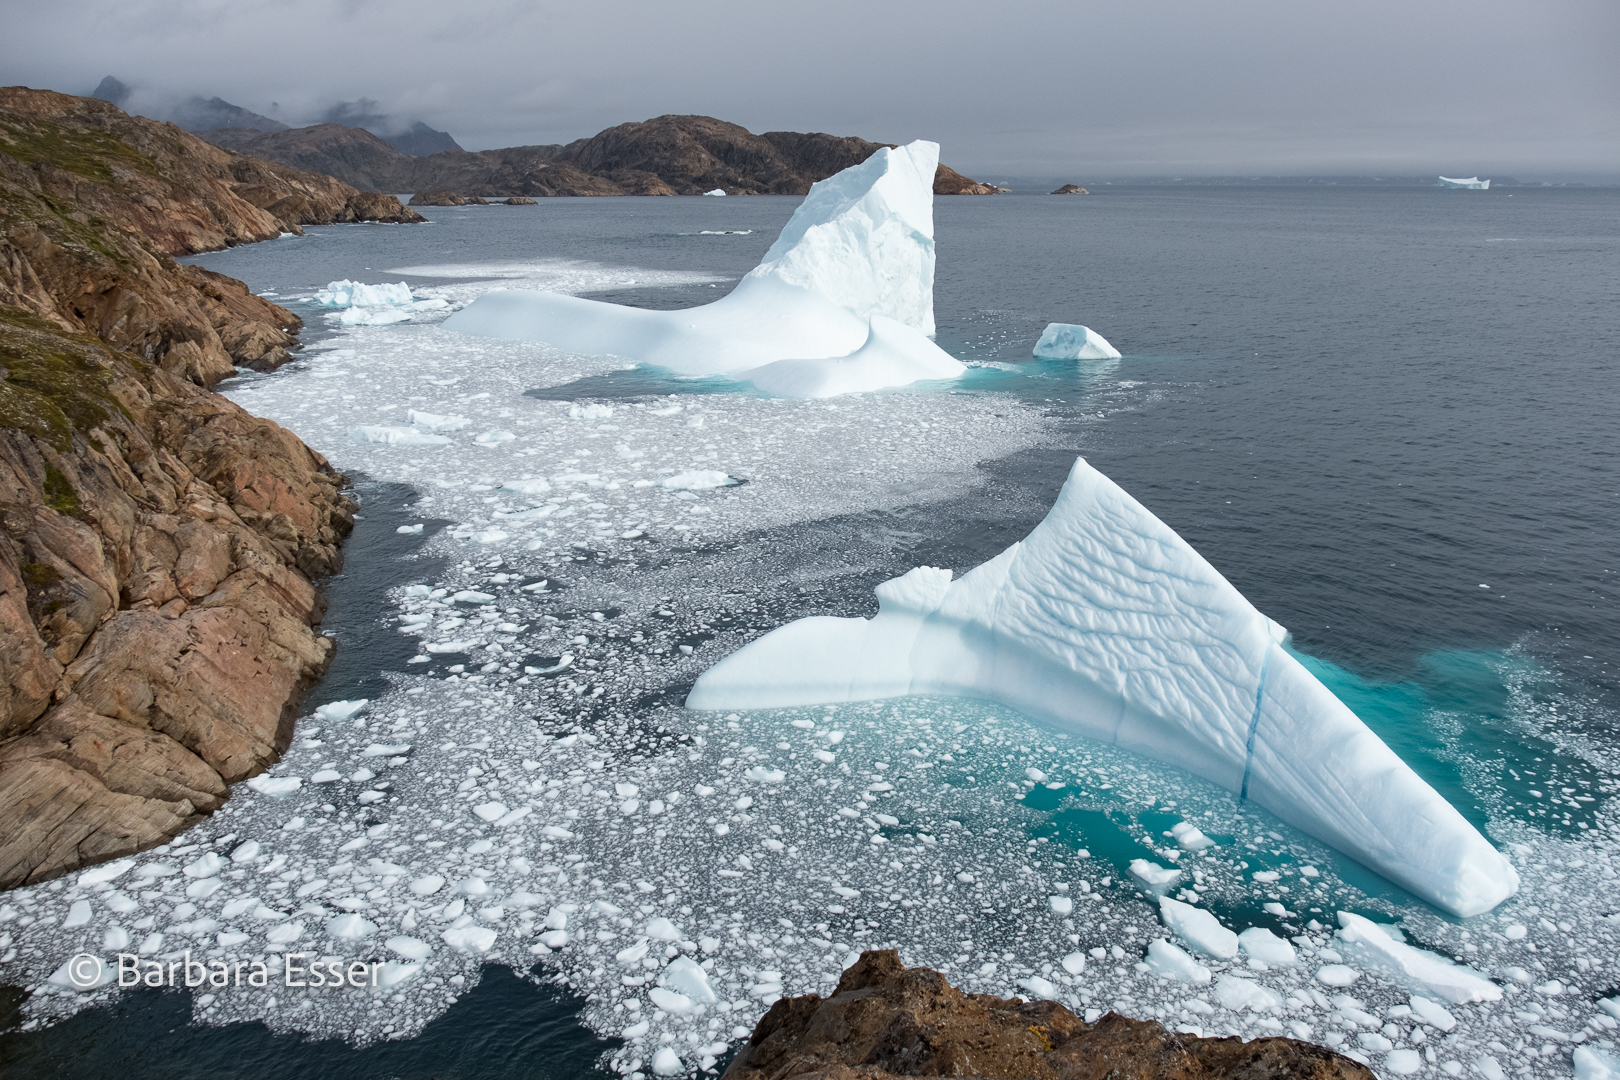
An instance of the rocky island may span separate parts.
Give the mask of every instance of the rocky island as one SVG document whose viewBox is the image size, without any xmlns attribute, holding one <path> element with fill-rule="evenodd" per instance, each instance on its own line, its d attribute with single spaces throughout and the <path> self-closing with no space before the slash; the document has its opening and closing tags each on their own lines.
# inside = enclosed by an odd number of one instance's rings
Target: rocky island
<svg viewBox="0 0 1620 1080">
<path fill-rule="evenodd" d="M 270 239 L 315 223 L 423 220 L 392 196 L 361 192 L 340 181 L 220 149 L 174 126 L 129 116 L 108 102 L 12 86 L 0 90 L 0 821 L 0 889 L 36 882 L 162 843 L 222 804 L 232 784 L 266 769 L 289 744 L 299 696 L 326 671 L 334 645 L 317 631 L 325 604 L 313 581 L 337 570 L 354 511 L 341 476 L 290 432 L 248 413 L 208 388 L 242 366 L 268 371 L 291 359 L 301 321 L 232 278 L 175 262 L 175 256 Z"/>
<path fill-rule="evenodd" d="M 1053 195 L 1082 195 L 1089 194 L 1089 191 L 1085 188 L 1072 183 L 1068 183 L 1049 193 Z"/>
</svg>

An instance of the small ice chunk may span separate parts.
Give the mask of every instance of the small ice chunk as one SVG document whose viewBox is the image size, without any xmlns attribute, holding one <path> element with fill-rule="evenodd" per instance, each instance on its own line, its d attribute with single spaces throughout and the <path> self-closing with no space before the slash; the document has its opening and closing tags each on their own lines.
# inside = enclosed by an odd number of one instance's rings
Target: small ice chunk
<svg viewBox="0 0 1620 1080">
<path fill-rule="evenodd" d="M 103 864 L 81 873 L 76 881 L 81 888 L 113 881 L 136 866 L 136 860 L 127 858 Z"/>
<path fill-rule="evenodd" d="M 335 308 L 409 306 L 414 300 L 407 284 L 403 282 L 374 285 L 344 279 L 330 282 L 327 286 L 314 294 L 313 301 L 322 306 Z"/>
<path fill-rule="evenodd" d="M 584 420 L 607 419 L 612 417 L 614 409 L 610 406 L 599 404 L 594 404 L 581 405 L 576 403 L 570 405 L 567 411 L 568 418 Z"/>
<path fill-rule="evenodd" d="M 363 425 L 350 429 L 348 438 L 354 442 L 395 446 L 413 446 L 422 447 L 447 445 L 453 441 L 448 437 L 413 427 L 375 425 Z"/>
<path fill-rule="evenodd" d="M 474 925 L 448 929 L 441 934 L 441 938 L 454 950 L 471 954 L 480 954 L 488 952 L 494 945 L 497 935 L 496 930 Z"/>
<path fill-rule="evenodd" d="M 1414 1015 L 1424 1022 L 1444 1032 L 1450 1032 L 1456 1027 L 1457 1021 L 1454 1015 L 1441 1004 L 1423 996 L 1415 995 L 1410 998 L 1410 1007 Z"/>
<path fill-rule="evenodd" d="M 1216 959 L 1229 960 L 1237 955 L 1239 944 L 1238 935 L 1222 925 L 1211 912 L 1168 897 L 1160 897 L 1160 913 L 1167 927 L 1199 952 Z"/>
<path fill-rule="evenodd" d="M 1285 939 L 1279 937 L 1267 928 L 1251 927 L 1237 935 L 1239 946 L 1246 955 L 1271 967 L 1293 967 L 1297 965 L 1297 956 L 1293 945 Z"/>
<path fill-rule="evenodd" d="M 1075 950 L 1061 959 L 1060 964 L 1070 975 L 1078 976 L 1084 972 L 1086 961 L 1083 953 Z"/>
<path fill-rule="evenodd" d="M 1017 985 L 1030 993 L 1034 998 L 1055 1001 L 1061 1000 L 1061 993 L 1050 981 L 1039 976 L 1032 976 L 1018 980 Z"/>
<path fill-rule="evenodd" d="M 735 485 L 740 482 L 723 472 L 710 470 L 692 470 L 665 477 L 659 485 L 668 490 L 704 490 Z"/>
<path fill-rule="evenodd" d="M 1576 1080 L 1620 1080 L 1620 1058 L 1612 1053 L 1592 1047 L 1580 1046 L 1573 1049 L 1572 1062 Z M 1496 1070 L 1497 1078 L 1505 1075 L 1499 1066 Z"/>
<path fill-rule="evenodd" d="M 526 479 L 509 481 L 501 485 L 502 489 L 523 495 L 536 495 L 548 493 L 552 490 L 551 484 L 546 479 Z"/>
<path fill-rule="evenodd" d="M 408 960 L 419 961 L 427 959 L 433 950 L 428 944 L 416 938 L 408 936 L 394 936 L 387 939 L 385 943 L 388 949 L 404 957 Z"/>
<path fill-rule="evenodd" d="M 1360 977 L 1360 973 L 1351 967 L 1340 964 L 1329 964 L 1321 967 L 1316 971 L 1315 979 L 1325 985 L 1333 987 L 1346 987 L 1352 984 Z"/>
<path fill-rule="evenodd" d="M 509 808 L 500 803 L 492 802 L 473 806 L 473 811 L 477 816 L 487 822 L 493 822 L 505 815 Z"/>
<path fill-rule="evenodd" d="M 325 722 L 339 722 L 353 718 L 369 703 L 369 699 L 355 699 L 330 702 L 319 707 L 315 711 L 315 716 Z"/>
<path fill-rule="evenodd" d="M 669 1046 L 661 1046 L 654 1056 L 651 1067 L 654 1074 L 658 1076 L 676 1076 L 684 1072 L 685 1068 L 675 1050 Z"/>
<path fill-rule="evenodd" d="M 474 441 L 477 445 L 492 446 L 501 444 L 515 440 L 516 436 L 513 432 L 505 430 L 490 430 L 475 436 Z"/>
<path fill-rule="evenodd" d="M 1351 953 L 1396 982 L 1450 1004 L 1501 1000 L 1502 989 L 1472 969 L 1455 963 L 1437 954 L 1413 947 L 1397 940 L 1371 920 L 1350 912 L 1340 911 L 1338 916 L 1341 927 L 1337 935 Z"/>
<path fill-rule="evenodd" d="M 1186 952 L 1160 937 L 1149 944 L 1146 959 L 1149 969 L 1161 977 L 1197 985 L 1204 985 L 1211 981 L 1212 975 L 1209 969 L 1199 964 Z"/>
<path fill-rule="evenodd" d="M 644 929 L 645 934 L 649 939 L 665 941 L 678 941 L 682 939 L 682 935 L 679 929 L 667 918 L 655 917 L 648 921 Z"/>
<path fill-rule="evenodd" d="M 437 892 L 444 886 L 446 879 L 442 876 L 434 874 L 417 878 L 411 883 L 410 888 L 415 895 L 422 896 L 427 896 Z"/>
<path fill-rule="evenodd" d="M 472 422 L 469 418 L 455 415 L 442 415 L 412 410 L 408 410 L 407 421 L 415 427 L 431 432 L 439 433 L 457 431 L 468 427 Z"/>
<path fill-rule="evenodd" d="M 1050 907 L 1054 914 L 1061 916 L 1067 916 L 1073 913 L 1073 902 L 1070 897 L 1063 895 L 1053 895 L 1048 898 Z"/>
<path fill-rule="evenodd" d="M 681 1014 L 692 1011 L 694 1004 L 691 999 L 683 995 L 661 987 L 654 987 L 649 992 L 649 997 L 654 1005 L 670 1013 Z"/>
<path fill-rule="evenodd" d="M 226 860 L 216 853 L 208 852 L 188 864 L 184 869 L 185 876 L 196 878 L 208 878 L 216 875 L 226 866 Z"/>
<path fill-rule="evenodd" d="M 1195 826 L 1185 820 L 1172 826 L 1170 831 L 1173 837 L 1181 848 L 1188 851 L 1200 851 L 1215 846 L 1215 842 Z"/>
<path fill-rule="evenodd" d="M 81 899 L 74 902 L 70 907 L 69 913 L 61 925 L 61 929 L 71 929 L 87 925 L 91 921 L 92 913 L 90 901 Z"/>
<path fill-rule="evenodd" d="M 1424 1068 L 1424 1060 L 1418 1051 L 1410 1048 L 1396 1048 L 1386 1054 L 1384 1061 L 1384 1070 L 1392 1074 L 1402 1076 L 1415 1074 Z"/>
<path fill-rule="evenodd" d="M 327 934 L 334 939 L 349 941 L 366 939 L 375 934 L 378 928 L 376 924 L 367 920 L 357 913 L 352 912 L 329 920 L 326 925 Z"/>
<path fill-rule="evenodd" d="M 277 798 L 283 798 L 296 792 L 301 788 L 302 778 L 289 776 L 273 777 L 268 774 L 262 774 L 247 781 L 245 785 L 264 795 Z"/>
<path fill-rule="evenodd" d="M 1155 862 L 1139 858 L 1131 861 L 1129 865 L 1129 871 L 1138 882 L 1151 891 L 1161 893 L 1177 882 L 1183 874 L 1179 869 L 1163 867 Z"/>
<path fill-rule="evenodd" d="M 685 956 L 674 958 L 665 969 L 662 979 L 665 986 L 697 1004 L 709 1005 L 716 1004 L 719 998 L 708 982 L 707 972 L 697 963 Z"/>
<path fill-rule="evenodd" d="M 261 851 L 261 843 L 256 840 L 247 840 L 234 848 L 230 855 L 231 862 L 238 864 L 252 863 L 259 855 Z"/>
<path fill-rule="evenodd" d="M 374 743 L 367 746 L 361 753 L 363 757 L 395 757 L 407 754 L 412 750 L 411 744 L 382 744 Z"/>
<path fill-rule="evenodd" d="M 1076 324 L 1049 323 L 1032 351 L 1034 356 L 1046 358 L 1078 360 L 1119 358 L 1121 354 L 1101 335 L 1085 326 Z"/>
<path fill-rule="evenodd" d="M 1283 999 L 1272 991 L 1251 980 L 1236 975 L 1222 974 L 1217 981 L 1214 990 L 1214 996 L 1223 1006 L 1234 1011 L 1250 1010 L 1255 1012 L 1280 1011 L 1283 1007 Z"/>
</svg>

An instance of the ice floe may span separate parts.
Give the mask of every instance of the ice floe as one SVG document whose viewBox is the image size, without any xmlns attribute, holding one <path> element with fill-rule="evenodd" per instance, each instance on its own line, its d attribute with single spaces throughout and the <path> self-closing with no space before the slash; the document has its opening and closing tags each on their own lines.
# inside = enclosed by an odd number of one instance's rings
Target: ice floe
<svg viewBox="0 0 1620 1080">
<path fill-rule="evenodd" d="M 1045 329 L 1034 347 L 1033 355 L 1046 358 L 1083 360 L 1120 358 L 1121 354 L 1104 337 L 1088 327 L 1074 324 L 1051 323 Z"/>
</svg>

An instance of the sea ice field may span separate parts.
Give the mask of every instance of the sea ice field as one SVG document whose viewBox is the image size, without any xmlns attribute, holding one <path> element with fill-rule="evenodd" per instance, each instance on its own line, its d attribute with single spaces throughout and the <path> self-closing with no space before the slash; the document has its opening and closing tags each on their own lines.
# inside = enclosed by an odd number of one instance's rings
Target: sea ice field
<svg viewBox="0 0 1620 1080">
<path fill-rule="evenodd" d="M 75 953 L 265 962 L 271 985 L 188 990 L 193 1025 L 246 1025 L 364 1047 L 407 1044 L 503 970 L 569 994 L 603 1071 L 639 1079 L 715 1072 L 778 996 L 827 991 L 863 948 L 892 948 L 970 991 L 1057 999 L 1092 1020 L 1109 1009 L 1199 1034 L 1288 1035 L 1335 1047 L 1388 1076 L 1603 1076 L 1620 1063 L 1620 820 L 1614 808 L 1612 541 L 1579 547 L 1607 519 L 1578 505 L 1546 530 L 1493 534 L 1537 552 L 1525 570 L 1478 538 L 1493 506 L 1443 509 L 1477 480 L 1469 465 L 1406 449 L 1448 480 L 1340 443 L 1332 421 L 1271 419 L 1334 397 L 1320 385 L 1265 401 L 1268 424 L 1234 427 L 1259 396 L 1245 365 L 1300 366 L 1309 349 L 1210 296 L 1183 302 L 1174 326 L 1130 313 L 1165 286 L 1156 257 L 1185 243 L 1192 265 L 1261 218 L 1321 229 L 1321 205 L 1255 205 L 1224 193 L 1196 206 L 1126 194 L 1083 200 L 940 206 L 939 346 L 969 366 L 962 378 L 810 400 L 442 326 L 492 288 L 531 288 L 678 311 L 731 288 L 787 222 L 796 200 L 600 200 L 527 225 L 526 252 L 484 221 L 553 207 L 436 209 L 430 227 L 338 227 L 197 260 L 242 278 L 310 323 L 298 362 L 224 388 L 243 407 L 287 426 L 356 480 L 362 516 L 345 578 L 364 606 L 333 619 L 388 643 L 356 681 L 317 689 L 285 759 L 172 844 L 0 897 L 0 982 L 27 989 L 12 1047 L 115 1005 L 125 990 L 72 988 L 66 964 Z M 1518 892 L 1466 919 L 1434 907 L 1221 784 L 975 697 L 926 694 L 778 708 L 684 708 L 692 683 L 731 653 L 805 616 L 873 617 L 873 587 L 925 564 L 963 575 L 1036 529 L 1081 454 L 1174 528 L 1259 609 L 1296 631 L 1286 654 L 1362 719 L 1511 863 Z M 1073 279 L 1020 307 L 1018 293 L 1056 268 L 1005 263 L 1007 238 L 1053 232 L 1047 213 L 1114 252 L 1136 296 L 1100 291 L 1095 305 Z M 375 985 L 354 992 L 285 987 L 282 965 L 296 955 L 382 963 Z M 1084 322 L 1124 354 L 1090 360 L 1030 360 L 1044 325 Z M 1554 236 L 1620 223 L 1620 207 L 1555 204 L 1516 230 Z M 1372 282 L 1405 257 L 1402 217 L 1379 249 L 1344 271 Z M 1456 245 L 1482 245 L 1505 226 L 1449 217 L 1435 229 Z M 1343 492 L 1411 483 L 1420 501 L 1359 509 Z M 1351 232 L 1391 209 L 1328 202 L 1327 216 Z M 1529 458 L 1512 461 L 1507 482 L 1540 483 Z M 1334 311 L 1346 318 L 1377 300 L 1364 292 Z M 1541 602 L 1519 599 L 1539 576 L 1550 582 Z M 1275 541 L 1293 515 L 1315 523 Z M 1395 208 L 1422 221 L 1434 201 Z"/>
</svg>

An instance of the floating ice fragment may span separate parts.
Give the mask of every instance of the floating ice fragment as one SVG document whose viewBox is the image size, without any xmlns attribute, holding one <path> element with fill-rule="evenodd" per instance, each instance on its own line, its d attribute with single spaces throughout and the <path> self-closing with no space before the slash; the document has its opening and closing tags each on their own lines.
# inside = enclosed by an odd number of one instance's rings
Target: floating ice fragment
<svg viewBox="0 0 1620 1080">
<path fill-rule="evenodd" d="M 1050 907 L 1054 914 L 1061 916 L 1067 916 L 1073 913 L 1073 902 L 1071 898 L 1065 895 L 1053 895 L 1048 898 Z"/>
<path fill-rule="evenodd" d="M 1121 358 L 1121 354 L 1103 336 L 1083 325 L 1058 323 L 1049 323 L 1032 351 L 1034 356 L 1046 358 L 1080 360 Z"/>
<path fill-rule="evenodd" d="M 385 944 L 388 949 L 404 957 L 408 960 L 419 961 L 427 959 L 433 949 L 420 939 L 408 936 L 394 936 L 387 939 Z"/>
<path fill-rule="evenodd" d="M 1211 912 L 1168 897 L 1160 897 L 1160 913 L 1167 927 L 1198 951 L 1215 959 L 1229 960 L 1238 954 L 1239 936 L 1221 924 Z"/>
<path fill-rule="evenodd" d="M 596 404 L 581 405 L 576 403 L 569 406 L 567 414 L 571 419 L 590 420 L 611 418 L 614 410 L 611 406 Z"/>
<path fill-rule="evenodd" d="M 1084 953 L 1077 951 L 1069 954 L 1062 958 L 1059 964 L 1071 975 L 1078 976 L 1084 972 L 1086 963 Z"/>
<path fill-rule="evenodd" d="M 474 441 L 477 445 L 490 446 L 497 445 L 515 440 L 516 436 L 513 432 L 505 430 L 490 430 L 475 436 Z"/>
<path fill-rule="evenodd" d="M 411 744 L 386 744 L 374 743 L 367 746 L 360 754 L 364 757 L 395 757 L 408 754 L 412 748 Z"/>
<path fill-rule="evenodd" d="M 329 920 L 326 926 L 328 935 L 337 940 L 362 940 L 375 934 L 378 928 L 375 924 L 365 919 L 357 913 L 349 913 Z"/>
<path fill-rule="evenodd" d="M 1346 987 L 1352 984 L 1360 977 L 1360 973 L 1354 969 L 1342 964 L 1328 964 L 1320 967 L 1316 972 L 1315 979 L 1325 985 L 1333 987 Z"/>
<path fill-rule="evenodd" d="M 670 490 L 704 490 L 735 485 L 740 482 L 723 472 L 711 470 L 692 470 L 666 477 L 658 483 L 663 487 Z"/>
<path fill-rule="evenodd" d="M 1189 954 L 1162 938 L 1150 941 L 1145 962 L 1149 969 L 1161 977 L 1197 985 L 1204 985 L 1211 981 L 1212 975 L 1209 969 L 1197 963 Z"/>
<path fill-rule="evenodd" d="M 653 1073 L 659 1076 L 675 1076 L 684 1072 L 685 1068 L 676 1052 L 670 1046 L 662 1046 L 654 1055 L 651 1066 Z"/>
<path fill-rule="evenodd" d="M 315 711 L 315 717 L 327 722 L 337 722 L 350 719 L 356 715 L 369 703 L 369 699 L 357 699 L 330 702 L 319 707 Z"/>
<path fill-rule="evenodd" d="M 1297 957 L 1293 944 L 1275 935 L 1267 928 L 1251 927 L 1237 935 L 1238 944 L 1246 955 L 1271 967 L 1293 967 L 1297 965 Z"/>
<path fill-rule="evenodd" d="M 1017 985 L 1027 991 L 1033 998 L 1055 1001 L 1060 1001 L 1062 996 L 1059 990 L 1048 980 L 1039 976 L 1032 976 L 1018 980 Z"/>
<path fill-rule="evenodd" d="M 72 929 L 86 925 L 91 921 L 92 913 L 90 901 L 81 899 L 74 902 L 71 906 L 68 914 L 61 925 L 61 929 Z"/>
<path fill-rule="evenodd" d="M 1470 968 L 1456 964 L 1444 957 L 1397 941 L 1375 923 L 1354 913 L 1341 911 L 1338 916 L 1341 927 L 1337 935 L 1350 953 L 1394 982 L 1451 1004 L 1501 1000 L 1502 989 Z"/>
<path fill-rule="evenodd" d="M 269 797 L 283 798 L 300 790 L 302 782 L 300 777 L 272 777 L 268 774 L 262 774 L 247 781 L 247 786 Z"/>
<path fill-rule="evenodd" d="M 1581 1046 L 1574 1049 L 1572 1057 L 1572 1063 L 1576 1080 L 1620 1080 L 1620 1057 L 1595 1047 Z M 1499 1066 L 1496 1071 L 1498 1076 L 1504 1076 Z"/>
<path fill-rule="evenodd" d="M 1164 867 L 1155 862 L 1139 858 L 1131 861 L 1129 867 L 1130 874 L 1142 885 L 1151 891 L 1162 892 L 1179 880 L 1182 873 L 1179 869 Z"/>
<path fill-rule="evenodd" d="M 456 602 L 463 603 L 486 604 L 496 599 L 493 595 L 473 590 L 460 590 L 452 595 L 451 599 Z"/>
<path fill-rule="evenodd" d="M 126 873 L 136 865 L 136 860 L 126 858 L 95 867 L 80 874 L 76 882 L 81 888 L 113 881 Z"/>
<path fill-rule="evenodd" d="M 668 1012 L 678 1014 L 689 1012 L 693 1009 L 694 1005 L 691 999 L 683 995 L 661 987 L 654 987 L 649 992 L 649 997 L 653 1004 Z"/>
<path fill-rule="evenodd" d="M 486 822 L 492 822 L 500 818 L 508 812 L 508 808 L 502 804 L 493 802 L 478 805 L 472 808 L 474 813 Z"/>
<path fill-rule="evenodd" d="M 88 963 L 78 955 L 64 963 L 44 980 L 47 984 L 64 989 L 82 993 L 91 991 L 112 983 L 116 978 L 116 966 L 105 963 Z"/>
<path fill-rule="evenodd" d="M 672 959 L 663 972 L 662 981 L 665 986 L 697 1004 L 709 1005 L 716 1004 L 719 1000 L 718 996 L 709 984 L 707 973 L 699 964 L 684 956 Z"/>
<path fill-rule="evenodd" d="M 446 880 L 442 875 L 430 874 L 415 879 L 410 886 L 411 891 L 417 896 L 427 896 L 437 892 L 444 886 Z"/>
<path fill-rule="evenodd" d="M 786 779 L 784 771 L 769 769 L 759 765 L 747 770 L 744 775 L 747 780 L 768 784 L 777 784 L 782 782 Z"/>
<path fill-rule="evenodd" d="M 463 953 L 476 954 L 486 953 L 492 948 L 497 937 L 497 932 L 493 929 L 472 925 L 445 930 L 441 935 L 442 940 L 453 949 Z"/>
<path fill-rule="evenodd" d="M 1215 846 L 1215 842 L 1195 826 L 1188 822 L 1182 821 L 1172 826 L 1170 832 L 1181 848 L 1188 851 L 1200 851 Z"/>
<path fill-rule="evenodd" d="M 449 444 L 452 440 L 446 436 L 430 433 L 414 427 L 363 425 L 349 430 L 350 441 L 395 446 L 440 446 Z"/>
<path fill-rule="evenodd" d="M 1235 1011 L 1249 1010 L 1257 1012 L 1283 1010 L 1283 1000 L 1275 993 L 1252 980 L 1229 974 L 1222 974 L 1217 981 L 1214 990 L 1214 996 L 1224 1006 Z"/>
<path fill-rule="evenodd" d="M 1457 1021 L 1454 1015 L 1441 1004 L 1423 996 L 1414 995 L 1410 999 L 1410 1007 L 1414 1015 L 1424 1022 L 1444 1032 L 1450 1032 L 1456 1027 Z"/>
<path fill-rule="evenodd" d="M 1285 631 L 1260 613 L 1182 539 L 1114 484 L 1080 459 L 1046 519 L 1027 538 L 953 583 L 949 571 L 923 567 L 878 586 L 879 612 L 872 620 L 819 617 L 800 620 L 757 639 L 701 675 L 686 702 L 694 709 L 776 708 L 926 694 L 988 698 L 1043 721 L 1125 747 L 1191 771 L 1244 796 L 1453 913 L 1468 916 L 1488 910 L 1518 889 L 1513 866 L 1283 647 Z"/>
<path fill-rule="evenodd" d="M 469 426 L 472 422 L 469 418 L 455 415 L 443 415 L 413 410 L 408 410 L 407 419 L 410 424 L 425 431 L 437 433 L 459 431 Z"/>
<path fill-rule="evenodd" d="M 551 484 L 546 479 L 526 479 L 522 480 L 509 481 L 501 485 L 502 489 L 525 495 L 535 495 L 549 493 L 552 489 Z"/>
<path fill-rule="evenodd" d="M 407 284 L 403 282 L 372 285 L 345 279 L 331 282 L 315 294 L 312 301 L 323 306 L 335 308 L 404 306 L 412 304 L 414 299 Z"/>
</svg>

